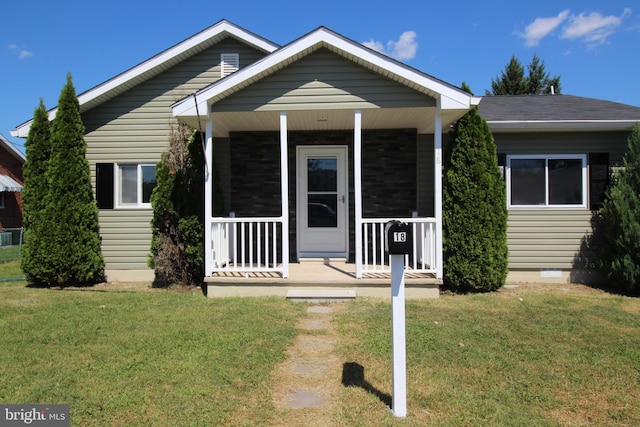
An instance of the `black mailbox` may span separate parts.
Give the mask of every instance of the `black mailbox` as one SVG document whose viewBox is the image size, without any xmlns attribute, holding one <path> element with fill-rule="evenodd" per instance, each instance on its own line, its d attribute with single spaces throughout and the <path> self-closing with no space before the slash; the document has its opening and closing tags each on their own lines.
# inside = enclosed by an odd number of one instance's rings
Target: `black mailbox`
<svg viewBox="0 0 640 427">
<path fill-rule="evenodd" d="M 413 234 L 411 225 L 398 221 L 390 221 L 385 225 L 386 237 L 386 246 L 387 252 L 391 255 L 403 255 L 411 253 L 413 245 Z"/>
</svg>

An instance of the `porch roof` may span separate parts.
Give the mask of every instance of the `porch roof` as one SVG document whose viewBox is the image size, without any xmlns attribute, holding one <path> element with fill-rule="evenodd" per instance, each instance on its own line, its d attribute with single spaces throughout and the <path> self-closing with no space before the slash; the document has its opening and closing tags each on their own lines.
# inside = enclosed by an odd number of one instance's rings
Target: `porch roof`
<svg viewBox="0 0 640 427">
<path fill-rule="evenodd" d="M 326 49 L 346 59 L 391 81 L 422 94 L 427 98 L 439 100 L 444 128 L 467 112 L 472 105 L 476 105 L 480 100 L 461 89 L 428 75 L 323 27 L 319 28 L 279 49 L 262 59 L 226 77 L 179 101 L 172 106 L 174 116 L 194 126 L 203 127 L 212 106 L 320 49 Z M 435 107 L 409 108 L 369 108 L 363 118 L 363 127 L 415 127 L 424 133 L 433 132 Z M 299 111 L 290 116 L 290 129 L 323 129 L 321 122 L 331 122 L 331 129 L 352 128 L 353 116 L 333 109 L 341 107 L 327 105 L 327 109 Z M 278 128 L 278 116 L 276 112 L 247 111 L 216 113 L 224 115 L 222 120 L 216 120 L 213 131 L 219 135 L 227 132 L 219 126 L 225 122 L 227 127 L 233 128 L 233 123 L 242 123 L 245 127 L 249 125 L 252 130 L 272 130 Z M 328 116 L 318 120 L 319 111 Z"/>
</svg>

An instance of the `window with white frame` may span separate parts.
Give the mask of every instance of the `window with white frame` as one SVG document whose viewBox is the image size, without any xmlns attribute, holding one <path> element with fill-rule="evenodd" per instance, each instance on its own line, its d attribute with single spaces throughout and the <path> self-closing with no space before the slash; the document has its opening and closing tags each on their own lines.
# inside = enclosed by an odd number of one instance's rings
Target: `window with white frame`
<svg viewBox="0 0 640 427">
<path fill-rule="evenodd" d="M 573 155 L 513 155 L 507 156 L 507 190 L 508 206 L 513 208 L 524 207 L 581 208 L 587 208 L 587 166 L 586 155 L 579 154 Z"/>
<path fill-rule="evenodd" d="M 118 164 L 117 169 L 118 184 L 117 201 L 119 207 L 150 207 L 150 199 L 152 191 L 156 185 L 155 168 L 155 164 Z"/>
</svg>

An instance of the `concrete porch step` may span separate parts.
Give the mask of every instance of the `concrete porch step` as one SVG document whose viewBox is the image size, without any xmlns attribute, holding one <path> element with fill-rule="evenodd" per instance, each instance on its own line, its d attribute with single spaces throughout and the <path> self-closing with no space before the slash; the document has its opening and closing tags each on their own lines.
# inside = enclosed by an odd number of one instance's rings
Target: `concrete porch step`
<svg viewBox="0 0 640 427">
<path fill-rule="evenodd" d="M 294 288 L 288 290 L 286 294 L 286 299 L 293 301 L 304 302 L 325 302 L 346 301 L 356 299 L 356 291 L 352 289 L 342 289 L 338 288 L 334 289 L 310 289 Z"/>
</svg>

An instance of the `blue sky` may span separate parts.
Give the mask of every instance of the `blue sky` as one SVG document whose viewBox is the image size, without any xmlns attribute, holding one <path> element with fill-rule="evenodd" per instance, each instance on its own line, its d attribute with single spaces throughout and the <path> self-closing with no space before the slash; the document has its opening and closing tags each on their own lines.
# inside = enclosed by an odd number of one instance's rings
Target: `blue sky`
<svg viewBox="0 0 640 427">
<path fill-rule="evenodd" d="M 581 0 L 518 2 L 512 0 L 440 2 L 424 0 L 389 1 L 327 0 L 320 2 L 269 0 L 168 2 L 164 0 L 114 0 L 103 2 L 69 0 L 49 1 L 34 0 L 27 2 L 7 1 L 0 8 L 0 133 L 21 148 L 25 140 L 10 137 L 10 131 L 31 118 L 41 97 L 48 108 L 55 108 L 68 71 L 72 74 L 76 92 L 80 94 L 221 20 L 226 19 L 275 43 L 284 45 L 320 26 L 325 26 L 351 39 L 382 51 L 424 72 L 457 86 L 466 81 L 476 95 L 483 95 L 514 54 L 525 67 L 536 53 L 543 60 L 548 72 L 561 77 L 562 93 L 603 99 L 640 106 L 640 86 L 637 75 L 640 64 L 640 5 L 632 0 Z"/>
</svg>

